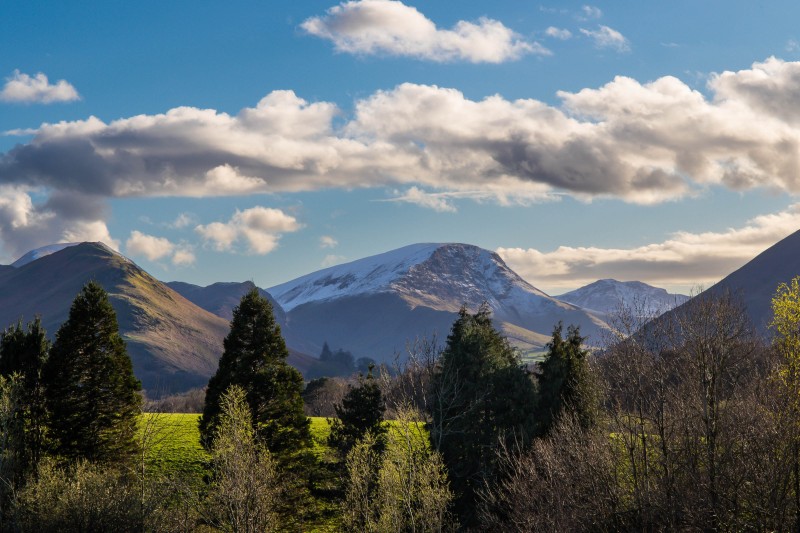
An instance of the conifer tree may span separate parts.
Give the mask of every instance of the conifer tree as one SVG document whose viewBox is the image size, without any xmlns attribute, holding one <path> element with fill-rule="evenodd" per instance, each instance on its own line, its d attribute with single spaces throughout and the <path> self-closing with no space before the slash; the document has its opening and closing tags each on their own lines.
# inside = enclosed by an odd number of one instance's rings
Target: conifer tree
<svg viewBox="0 0 800 533">
<path fill-rule="evenodd" d="M 18 414 L 23 432 L 20 454 L 20 469 L 25 472 L 37 463 L 45 450 L 46 442 L 46 416 L 45 393 L 42 381 L 42 372 L 48 356 L 50 345 L 39 317 L 27 325 L 27 329 L 23 330 L 21 322 L 0 333 L 0 376 L 17 379 L 18 403 L 22 408 Z"/>
<path fill-rule="evenodd" d="M 59 329 L 43 374 L 48 408 L 50 412 L 50 428 L 57 454 L 70 459 L 87 459 L 92 461 L 111 462 L 128 461 L 136 452 L 136 431 L 141 402 L 139 381 L 134 377 L 131 361 L 119 332 L 116 314 L 110 303 L 106 292 L 98 282 L 88 282 L 72 303 L 68 319 Z"/>
<path fill-rule="evenodd" d="M 579 327 L 569 326 L 566 338 L 562 336 L 563 326 L 560 322 L 554 329 L 552 339 L 547 345 L 548 352 L 543 361 L 539 363 L 539 397 L 536 412 L 537 434 L 541 436 L 547 435 L 562 412 L 569 410 L 582 428 L 587 429 L 595 423 L 599 410 L 596 392 L 588 364 L 588 351 L 583 348 L 584 338 L 580 336 Z"/>
<path fill-rule="evenodd" d="M 475 526 L 475 511 L 479 492 L 488 484 L 493 484 L 498 476 L 496 450 L 504 438 L 523 445 L 530 439 L 535 428 L 533 412 L 536 397 L 534 383 L 517 354 L 504 337 L 494 329 L 489 308 L 484 303 L 474 316 L 462 308 L 453 326 L 432 383 L 432 415 L 431 438 L 434 446 L 442 453 L 456 498 L 455 510 L 464 526 Z"/>
<path fill-rule="evenodd" d="M 334 407 L 338 418 L 333 421 L 329 438 L 329 444 L 340 450 L 345 456 L 356 442 L 362 439 L 368 434 L 372 436 L 376 449 L 380 450 L 383 446 L 387 430 L 383 423 L 383 417 L 386 409 L 380 388 L 372 374 L 372 368 L 370 368 L 366 377 L 360 376 L 358 386 L 351 386 L 340 404 Z"/>
<path fill-rule="evenodd" d="M 278 325 L 275 321 L 271 304 L 254 289 L 242 297 L 239 305 L 234 309 L 230 332 L 224 341 L 224 351 L 217 371 L 209 382 L 203 414 L 199 423 L 203 444 L 210 448 L 213 444 L 219 422 L 222 395 L 232 384 L 243 388 L 252 414 L 257 437 L 264 443 L 280 464 L 285 465 L 291 456 L 310 446 L 309 422 L 304 413 L 302 396 L 303 382 L 301 374 L 287 363 L 288 351 Z"/>
</svg>

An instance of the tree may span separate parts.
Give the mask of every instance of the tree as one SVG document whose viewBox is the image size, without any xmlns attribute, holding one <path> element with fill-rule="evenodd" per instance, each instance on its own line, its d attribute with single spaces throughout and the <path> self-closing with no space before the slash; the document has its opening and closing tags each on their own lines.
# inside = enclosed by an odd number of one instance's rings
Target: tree
<svg viewBox="0 0 800 533">
<path fill-rule="evenodd" d="M 242 297 L 239 305 L 234 309 L 230 332 L 224 340 L 224 351 L 220 360 L 218 370 L 209 382 L 203 413 L 199 425 L 203 444 L 210 449 L 213 445 L 220 419 L 222 394 L 232 385 L 240 386 L 245 392 L 257 437 L 263 442 L 280 463 L 286 466 L 292 457 L 308 449 L 311 442 L 309 422 L 304 413 L 302 396 L 303 384 L 302 374 L 287 364 L 288 351 L 278 325 L 275 321 L 270 303 L 254 288 Z"/>
<path fill-rule="evenodd" d="M 116 315 L 105 290 L 94 280 L 85 285 L 72 304 L 67 321 L 59 329 L 43 374 L 50 417 L 49 425 L 58 454 L 70 459 L 84 458 L 92 461 L 113 462 L 130 460 L 136 452 L 136 431 L 141 402 L 139 381 L 134 377 L 131 361 L 119 332 Z"/>
<path fill-rule="evenodd" d="M 384 441 L 387 429 L 383 424 L 383 417 L 386 409 L 380 388 L 372 374 L 372 369 L 370 369 L 366 378 L 359 376 L 359 382 L 357 387 L 350 386 L 340 405 L 335 406 L 337 418 L 333 421 L 328 442 L 332 446 L 337 448 L 345 456 L 353 445 L 367 434 L 371 434 L 376 444 L 376 449 L 381 449 Z"/>
<path fill-rule="evenodd" d="M 449 510 L 453 496 L 447 481 L 447 476 L 441 454 L 431 449 L 421 421 L 422 414 L 409 407 L 398 409 L 395 429 L 387 435 L 385 451 L 381 453 L 376 451 L 376 443 L 372 434 L 368 433 L 352 447 L 347 457 L 347 482 L 343 512 L 344 526 L 347 531 L 386 532 L 440 532 L 455 528 Z"/>
<path fill-rule="evenodd" d="M 23 407 L 17 414 L 23 429 L 22 447 L 19 466 L 22 471 L 27 471 L 38 462 L 46 448 L 46 422 L 47 413 L 44 386 L 42 380 L 42 372 L 48 356 L 50 344 L 38 317 L 27 325 L 27 329 L 23 330 L 21 322 L 16 325 L 0 333 L 0 375 L 9 378 L 17 376 L 18 403 Z"/>
<path fill-rule="evenodd" d="M 527 443 L 534 433 L 535 423 L 533 412 L 536 396 L 535 386 L 530 374 L 522 364 L 517 353 L 493 327 L 488 307 L 484 304 L 474 316 L 462 308 L 452 328 L 433 379 L 432 390 L 433 398 L 429 404 L 432 409 L 431 439 L 435 448 L 442 453 L 456 498 L 455 509 L 463 525 L 474 526 L 477 492 L 486 484 L 494 484 L 499 476 L 495 451 L 502 439 L 513 439 L 521 443 Z"/>
<path fill-rule="evenodd" d="M 569 326 L 566 339 L 562 337 L 563 326 L 560 322 L 554 329 L 552 339 L 547 345 L 548 352 L 543 361 L 539 363 L 539 394 L 536 411 L 537 431 L 539 435 L 547 435 L 562 412 L 569 411 L 576 417 L 582 427 L 586 429 L 593 425 L 598 415 L 599 409 L 596 390 L 588 363 L 589 352 L 582 348 L 584 338 L 580 336 L 579 327 Z"/>
<path fill-rule="evenodd" d="M 258 442 L 251 421 L 251 414 L 247 404 L 245 391 L 240 387 L 233 385 L 221 396 L 221 411 L 211 452 L 213 472 L 213 479 L 206 506 L 209 521 L 224 531 L 254 533 L 276 530 L 278 524 L 276 509 L 281 492 L 281 484 L 274 459 L 262 443 Z"/>
</svg>

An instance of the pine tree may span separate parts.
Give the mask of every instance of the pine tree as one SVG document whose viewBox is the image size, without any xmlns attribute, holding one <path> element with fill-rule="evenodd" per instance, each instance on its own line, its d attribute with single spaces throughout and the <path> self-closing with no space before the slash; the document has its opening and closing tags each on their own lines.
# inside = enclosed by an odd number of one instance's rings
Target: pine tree
<svg viewBox="0 0 800 533">
<path fill-rule="evenodd" d="M 560 322 L 554 329 L 552 339 L 547 345 L 548 352 L 543 361 L 539 363 L 539 397 L 536 412 L 537 434 L 541 436 L 547 435 L 562 412 L 567 410 L 573 414 L 582 428 L 587 429 L 595 423 L 599 410 L 596 390 L 588 364 L 589 352 L 582 347 L 585 339 L 580 336 L 579 327 L 569 326 L 566 338 L 562 337 L 563 326 Z"/>
<path fill-rule="evenodd" d="M 27 325 L 27 329 L 23 330 L 21 322 L 14 327 L 9 328 L 0 334 L 0 376 L 11 378 L 13 375 L 18 383 L 19 404 L 23 407 L 18 414 L 23 432 L 22 447 L 19 466 L 21 471 L 27 471 L 38 462 L 45 450 L 47 415 L 44 386 L 42 380 L 42 372 L 48 356 L 50 344 L 42 327 L 40 318 L 38 317 Z"/>
<path fill-rule="evenodd" d="M 515 350 L 509 344 L 493 327 L 489 307 L 484 304 L 474 316 L 462 308 L 452 328 L 433 379 L 431 438 L 434 446 L 442 453 L 456 498 L 455 509 L 463 526 L 475 525 L 475 511 L 479 492 L 487 483 L 494 484 L 498 478 L 496 450 L 504 438 L 523 445 L 530 439 L 535 428 L 533 412 L 536 397 L 534 383 Z"/>
<path fill-rule="evenodd" d="M 373 376 L 371 367 L 366 377 L 360 376 L 358 386 L 351 386 L 340 404 L 335 406 L 337 417 L 332 423 L 329 439 L 329 444 L 339 450 L 345 456 L 358 440 L 362 440 L 369 433 L 372 437 L 378 451 L 382 448 L 387 430 L 383 423 L 385 410 L 385 406 L 380 388 Z"/>
<path fill-rule="evenodd" d="M 303 382 L 301 374 L 287 363 L 288 351 L 278 325 L 275 321 L 270 303 L 254 289 L 242 297 L 239 305 L 234 309 L 230 332 L 224 341 L 224 351 L 217 371 L 209 382 L 203 414 L 199 423 L 202 441 L 206 447 L 211 447 L 219 424 L 221 395 L 233 384 L 244 389 L 251 412 L 257 436 L 284 467 L 290 457 L 310 446 L 309 422 L 304 413 L 302 396 Z"/>
<path fill-rule="evenodd" d="M 43 374 L 47 401 L 50 413 L 50 429 L 56 445 L 56 453 L 68 459 L 87 459 L 92 461 L 113 462 L 129 460 L 136 452 L 136 431 L 141 402 L 139 381 L 134 377 L 131 361 L 119 332 L 116 314 L 104 289 L 95 281 L 88 282 L 72 303 L 68 319 L 59 329 Z"/>
</svg>

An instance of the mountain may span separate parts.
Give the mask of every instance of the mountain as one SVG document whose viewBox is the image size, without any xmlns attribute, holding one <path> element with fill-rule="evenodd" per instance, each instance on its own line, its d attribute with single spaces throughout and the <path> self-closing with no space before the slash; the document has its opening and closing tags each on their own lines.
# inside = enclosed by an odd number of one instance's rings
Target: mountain
<svg viewBox="0 0 800 533">
<path fill-rule="evenodd" d="M 45 246 L 32 250 L 28 252 L 14 262 L 11 266 L 17 268 L 21 267 L 29 263 L 46 256 L 64 249 L 70 247 L 74 246 L 81 243 L 59 243 Z"/>
<path fill-rule="evenodd" d="M 222 340 L 229 330 L 227 321 L 195 305 L 138 267 L 135 263 L 100 243 L 79 243 L 46 253 L 35 251 L 25 255 L 30 261 L 17 261 L 14 268 L 0 269 L 0 326 L 10 325 L 23 318 L 28 322 L 38 313 L 51 338 L 67 317 L 72 301 L 87 281 L 94 279 L 106 289 L 117 314 L 121 333 L 127 344 L 136 375 L 151 395 L 182 390 L 206 384 L 209 377 L 216 369 L 222 348 Z"/>
<path fill-rule="evenodd" d="M 435 334 L 443 342 L 462 304 L 474 312 L 484 301 L 489 305 L 496 325 L 512 343 L 526 352 L 539 352 L 549 340 L 554 326 L 559 322 L 579 325 L 583 333 L 596 341 L 606 325 L 598 315 L 549 296 L 525 281 L 510 269 L 497 254 L 471 245 L 461 244 L 416 244 L 374 256 L 321 270 L 268 289 L 286 312 L 286 337 L 289 344 L 306 353 L 319 353 L 324 342 L 351 351 L 355 357 L 371 357 L 379 361 L 391 361 L 395 354 L 403 354 L 407 343 L 419 336 Z"/>
<path fill-rule="evenodd" d="M 764 251 L 740 268 L 724 278 L 708 290 L 714 293 L 729 291 L 741 298 L 753 325 L 763 333 L 767 332 L 772 319 L 771 300 L 780 284 L 790 282 L 792 278 L 800 275 L 800 230 L 785 238 Z"/>
<path fill-rule="evenodd" d="M 218 316 L 230 321 L 232 317 L 233 308 L 238 305 L 243 295 L 256 287 L 252 281 L 240 282 L 219 282 L 204 287 L 184 282 L 174 281 L 165 284 L 196 305 Z M 258 288 L 259 294 L 271 302 L 276 320 L 281 327 L 286 326 L 285 312 L 277 301 L 265 290 Z"/>
<path fill-rule="evenodd" d="M 690 297 L 679 294 L 670 294 L 665 289 L 659 288 L 637 281 L 622 282 L 612 279 L 603 279 L 569 292 L 556 296 L 560 300 L 588 309 L 611 315 L 621 309 L 629 309 L 645 316 L 657 316 L 687 301 Z"/>
</svg>

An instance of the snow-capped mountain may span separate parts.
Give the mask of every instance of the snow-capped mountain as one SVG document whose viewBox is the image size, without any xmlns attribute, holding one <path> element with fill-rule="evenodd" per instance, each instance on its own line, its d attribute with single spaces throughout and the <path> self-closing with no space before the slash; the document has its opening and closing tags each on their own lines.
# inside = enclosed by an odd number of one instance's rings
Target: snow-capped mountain
<svg viewBox="0 0 800 533">
<path fill-rule="evenodd" d="M 386 253 L 325 269 L 268 289 L 287 313 L 287 341 L 303 351 L 315 354 L 325 341 L 352 351 L 356 356 L 367 356 L 388 361 L 394 354 L 403 352 L 407 341 L 435 332 L 444 340 L 460 307 L 465 304 L 472 312 L 485 301 L 491 309 L 496 324 L 514 344 L 526 351 L 539 351 L 549 339 L 554 325 L 560 321 L 581 326 L 583 333 L 596 337 L 607 325 L 595 314 L 550 297 L 518 276 L 493 252 L 465 244 L 412 244 Z"/>
<path fill-rule="evenodd" d="M 670 294 L 665 289 L 659 288 L 637 281 L 630 281 L 622 282 L 612 279 L 602 279 L 575 290 L 556 296 L 559 300 L 571 303 L 584 308 L 604 313 L 613 313 L 626 309 L 645 316 L 657 316 L 687 301 L 690 297 L 680 294 Z"/>
</svg>

